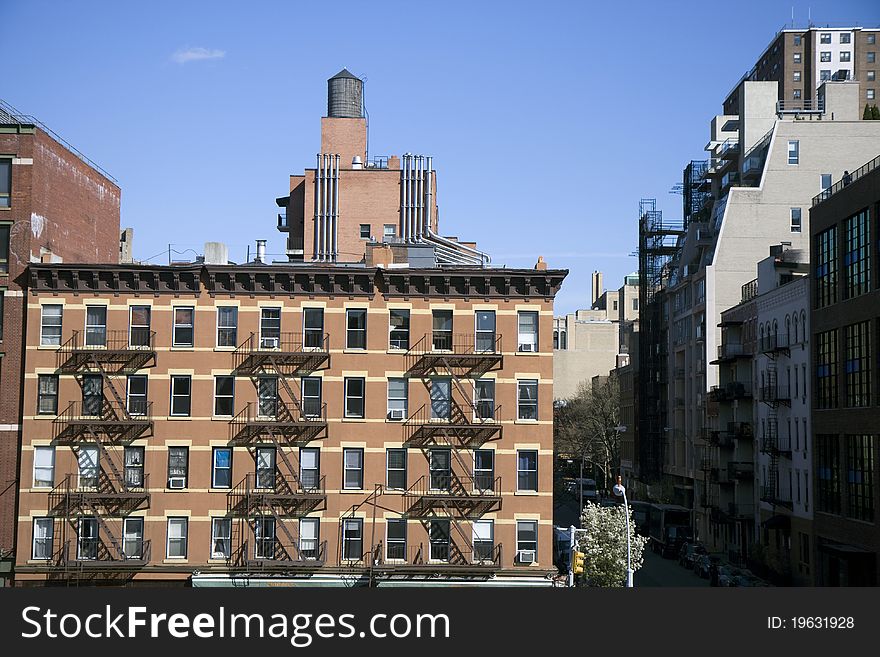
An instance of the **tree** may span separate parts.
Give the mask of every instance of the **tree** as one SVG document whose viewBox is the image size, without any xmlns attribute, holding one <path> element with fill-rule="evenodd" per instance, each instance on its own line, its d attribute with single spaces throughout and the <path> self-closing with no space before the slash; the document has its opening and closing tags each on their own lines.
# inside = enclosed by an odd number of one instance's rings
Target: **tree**
<svg viewBox="0 0 880 657">
<path fill-rule="evenodd" d="M 880 108 L 879 110 L 877 104 L 873 104 L 875 105 L 872 108 L 872 119 L 875 120 L 880 120 Z"/>
<path fill-rule="evenodd" d="M 620 395 L 618 377 L 613 373 L 591 385 L 585 382 L 581 383 L 575 396 L 559 404 L 554 411 L 554 446 L 558 454 L 571 454 L 595 466 L 602 472 L 605 491 L 613 484 L 613 478 L 620 470 Z"/>
<path fill-rule="evenodd" d="M 643 555 L 648 539 L 635 533 L 635 523 L 632 517 L 632 508 L 625 509 L 623 505 L 606 507 L 588 502 L 585 506 L 581 518 L 581 527 L 586 530 L 578 542 L 578 550 L 585 554 L 585 567 L 584 578 L 589 586 L 604 587 L 620 587 L 625 585 L 627 560 L 626 515 L 630 515 L 631 566 L 634 573 L 643 566 Z"/>
<path fill-rule="evenodd" d="M 866 103 L 866 105 L 863 114 L 863 120 L 869 120 L 873 119 L 873 113 L 872 109 L 870 105 Z"/>
</svg>

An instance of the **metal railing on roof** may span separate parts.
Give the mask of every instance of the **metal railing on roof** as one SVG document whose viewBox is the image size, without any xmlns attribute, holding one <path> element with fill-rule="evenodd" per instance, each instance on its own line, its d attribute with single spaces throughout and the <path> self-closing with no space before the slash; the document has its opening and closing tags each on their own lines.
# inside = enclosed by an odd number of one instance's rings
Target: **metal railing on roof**
<svg viewBox="0 0 880 657">
<path fill-rule="evenodd" d="M 24 114 L 0 98 L 0 109 L 7 114 L 15 121 L 21 124 L 33 125 L 38 127 L 88 165 L 99 172 L 114 183 L 118 185 L 118 180 L 51 129 L 33 116 Z"/>
<path fill-rule="evenodd" d="M 825 109 L 825 103 L 824 98 L 819 98 L 815 99 L 787 100 L 777 100 L 777 114 L 791 114 L 814 113 L 824 113 Z"/>
<path fill-rule="evenodd" d="M 826 200 L 836 193 L 856 180 L 866 175 L 880 166 L 880 154 L 876 157 L 855 171 L 844 176 L 835 184 L 821 192 L 812 199 L 812 205 L 813 207 Z"/>
</svg>

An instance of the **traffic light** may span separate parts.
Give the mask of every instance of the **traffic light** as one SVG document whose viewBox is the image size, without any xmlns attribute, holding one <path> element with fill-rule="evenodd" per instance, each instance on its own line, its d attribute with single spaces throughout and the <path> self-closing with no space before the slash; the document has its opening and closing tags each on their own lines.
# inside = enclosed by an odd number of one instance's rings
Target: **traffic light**
<svg viewBox="0 0 880 657">
<path fill-rule="evenodd" d="M 584 561 L 585 557 L 584 553 L 578 551 L 574 551 L 572 561 L 572 572 L 575 574 L 584 574 Z"/>
</svg>

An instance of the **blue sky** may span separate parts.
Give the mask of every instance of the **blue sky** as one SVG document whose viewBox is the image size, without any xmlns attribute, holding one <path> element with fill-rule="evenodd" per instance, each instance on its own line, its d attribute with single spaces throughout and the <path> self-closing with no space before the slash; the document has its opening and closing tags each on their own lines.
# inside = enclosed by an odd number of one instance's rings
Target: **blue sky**
<svg viewBox="0 0 880 657">
<path fill-rule="evenodd" d="M 202 251 L 204 241 L 225 241 L 238 262 L 256 238 L 269 238 L 269 252 L 282 258 L 284 239 L 275 229 L 275 198 L 287 192 L 288 176 L 312 165 L 319 146 L 319 120 L 326 110 L 326 79 L 344 66 L 365 78 L 371 154 L 413 152 L 432 155 L 437 169 L 442 232 L 477 241 L 500 265 L 532 266 L 540 254 L 553 266 L 572 270 L 557 301 L 558 313 L 589 305 L 590 271 L 603 269 L 607 287 L 618 287 L 624 274 L 637 269 L 637 207 L 641 197 L 656 197 L 663 212 L 680 213 L 681 196 L 669 193 L 689 159 L 702 158 L 710 117 L 719 112 L 723 96 L 791 17 L 792 1 L 744 0 L 733 3 L 655 2 L 334 2 L 331 11 L 321 2 L 56 2 L 0 0 L 0 59 L 5 62 L 0 98 L 43 121 L 116 177 L 122 188 L 122 225 L 135 228 L 135 257 L 145 259 L 168 249 Z M 814 23 L 880 25 L 880 3 L 870 0 L 815 0 L 794 5 L 796 23 L 805 25 L 809 6 Z"/>
</svg>

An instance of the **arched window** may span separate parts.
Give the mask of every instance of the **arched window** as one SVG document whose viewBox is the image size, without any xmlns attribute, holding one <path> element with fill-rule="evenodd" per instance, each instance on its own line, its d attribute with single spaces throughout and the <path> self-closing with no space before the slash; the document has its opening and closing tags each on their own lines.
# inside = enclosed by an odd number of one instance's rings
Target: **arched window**
<svg viewBox="0 0 880 657">
<path fill-rule="evenodd" d="M 558 330 L 554 330 L 553 335 L 553 346 L 554 350 L 559 349 L 559 332 Z"/>
<path fill-rule="evenodd" d="M 807 343 L 806 329 L 807 331 L 807 319 L 806 315 L 805 310 L 802 309 L 801 314 L 801 318 L 802 342 Z"/>
<path fill-rule="evenodd" d="M 786 337 L 789 343 L 792 343 L 791 322 L 791 318 L 786 314 L 785 321 Z M 794 341 L 796 341 L 796 315 L 795 318 L 795 336 Z"/>
<path fill-rule="evenodd" d="M 796 312 L 793 316 L 794 331 L 794 335 L 793 339 L 792 344 L 796 344 L 799 340 L 798 329 L 798 317 Z"/>
<path fill-rule="evenodd" d="M 565 350 L 567 349 L 567 332 L 566 330 L 562 330 L 560 334 L 560 349 Z"/>
</svg>

